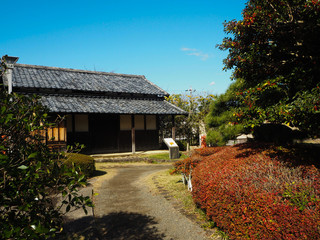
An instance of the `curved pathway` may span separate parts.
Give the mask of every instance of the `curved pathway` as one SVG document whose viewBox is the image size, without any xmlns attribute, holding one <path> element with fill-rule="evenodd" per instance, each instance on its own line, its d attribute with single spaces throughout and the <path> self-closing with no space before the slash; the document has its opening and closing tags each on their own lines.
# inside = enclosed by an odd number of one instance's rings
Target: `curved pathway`
<svg viewBox="0 0 320 240">
<path fill-rule="evenodd" d="M 68 228 L 73 228 L 73 232 L 78 232 L 87 238 L 84 239 L 110 239 L 119 240 L 124 239 L 129 240 L 133 239 L 172 240 L 189 240 L 198 240 L 207 239 L 203 229 L 176 210 L 164 197 L 159 194 L 153 195 L 143 180 L 146 176 L 160 170 L 168 169 L 172 165 L 125 165 L 116 169 L 116 173 L 111 179 L 103 181 L 98 184 L 93 183 L 94 190 L 100 194 L 95 197 L 95 217 L 86 217 L 70 222 Z"/>
</svg>

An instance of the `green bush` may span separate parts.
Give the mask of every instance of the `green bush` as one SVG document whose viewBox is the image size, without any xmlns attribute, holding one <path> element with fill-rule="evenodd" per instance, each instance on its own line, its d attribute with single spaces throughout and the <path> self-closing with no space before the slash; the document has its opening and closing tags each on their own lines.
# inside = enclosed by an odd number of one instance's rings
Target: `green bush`
<svg viewBox="0 0 320 240">
<path fill-rule="evenodd" d="M 211 146 L 221 146 L 225 145 L 228 141 L 234 139 L 243 132 L 243 126 L 239 124 L 237 125 L 221 125 L 220 127 L 213 129 L 208 130 L 207 141 Z"/>
<path fill-rule="evenodd" d="M 225 144 L 225 141 L 224 143 L 223 138 L 220 132 L 215 130 L 210 130 L 207 135 L 207 142 L 212 146 L 221 146 Z"/>
<path fill-rule="evenodd" d="M 66 155 L 66 159 L 64 162 L 67 166 L 72 167 L 72 163 L 73 164 L 81 168 L 81 173 L 87 176 L 88 177 L 93 176 L 93 175 L 95 171 L 95 164 L 94 159 L 90 156 L 82 154 L 76 153 L 67 153 Z"/>
<path fill-rule="evenodd" d="M 66 157 L 61 153 L 50 150 L 43 140 L 43 135 L 40 133 L 52 125 L 48 121 L 48 117 L 45 108 L 39 104 L 37 98 L 33 97 L 22 96 L 15 94 L 8 95 L 3 89 L 3 85 L 0 85 L 0 190 L 0 239 L 49 239 L 56 236 L 62 230 L 62 218 L 65 213 L 73 209 L 83 208 L 86 213 L 86 207 L 93 207 L 93 203 L 89 196 L 83 196 L 78 190 L 87 184 L 85 176 L 79 173 L 81 171 L 74 167 L 69 168 L 62 163 Z M 53 199 L 62 198 L 62 201 L 58 203 Z"/>
<path fill-rule="evenodd" d="M 187 141 L 185 140 L 177 140 L 176 142 L 179 147 L 179 150 L 182 151 L 186 151 L 187 149 Z"/>
</svg>

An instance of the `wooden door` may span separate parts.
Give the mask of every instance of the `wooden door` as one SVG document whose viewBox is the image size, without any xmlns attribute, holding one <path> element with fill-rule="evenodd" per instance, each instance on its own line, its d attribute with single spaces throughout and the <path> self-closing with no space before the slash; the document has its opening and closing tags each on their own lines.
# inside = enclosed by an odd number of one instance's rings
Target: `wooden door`
<svg viewBox="0 0 320 240">
<path fill-rule="evenodd" d="M 100 114 L 95 114 L 90 119 L 90 134 L 92 150 L 93 153 L 99 153 L 118 152 L 118 143 L 119 121 L 119 116 L 114 115 Z"/>
</svg>

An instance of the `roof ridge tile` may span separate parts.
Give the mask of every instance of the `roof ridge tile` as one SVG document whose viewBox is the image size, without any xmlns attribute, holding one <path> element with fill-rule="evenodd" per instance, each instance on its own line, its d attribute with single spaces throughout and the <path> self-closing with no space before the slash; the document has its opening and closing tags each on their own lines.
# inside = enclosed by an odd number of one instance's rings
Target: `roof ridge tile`
<svg viewBox="0 0 320 240">
<path fill-rule="evenodd" d="M 40 69 L 51 70 L 66 71 L 70 72 L 87 73 L 92 74 L 109 75 L 114 76 L 133 77 L 141 77 L 147 80 L 144 75 L 127 74 L 108 72 L 98 71 L 84 70 L 78 69 L 66 68 L 54 67 L 37 65 L 23 64 L 15 64 L 15 67 L 35 68 Z"/>
</svg>

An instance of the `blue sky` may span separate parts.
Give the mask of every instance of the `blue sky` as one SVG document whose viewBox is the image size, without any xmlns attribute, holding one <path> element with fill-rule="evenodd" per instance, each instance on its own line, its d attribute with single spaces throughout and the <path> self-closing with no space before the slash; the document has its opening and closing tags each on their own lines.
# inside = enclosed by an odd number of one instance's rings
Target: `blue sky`
<svg viewBox="0 0 320 240">
<path fill-rule="evenodd" d="M 2 1 L 1 7 L 2 30 L 0 34 L 0 52 L 1 56 L 6 54 L 19 57 L 19 63 L 120 73 L 144 75 L 151 81 L 170 93 L 183 93 L 188 89 L 193 88 L 199 93 L 221 94 L 225 91 L 230 83 L 231 71 L 226 72 L 222 71 L 223 66 L 222 61 L 226 56 L 228 52 L 223 52 L 215 47 L 224 38 L 223 25 L 224 20 L 241 19 L 241 12 L 245 5 L 245 0 L 212 1 L 202 0 L 195 1 L 165 0 L 160 1 L 155 0 L 81 1 L 63 1 Z"/>
</svg>

